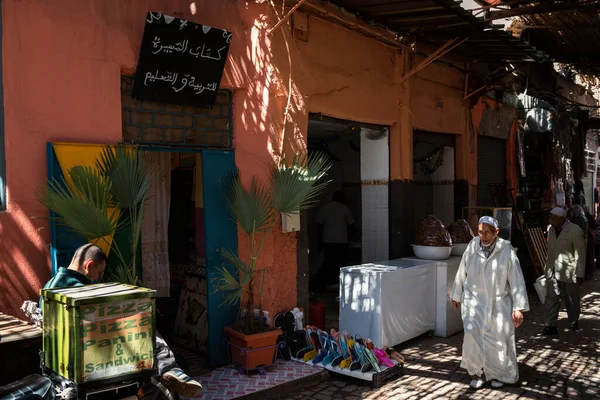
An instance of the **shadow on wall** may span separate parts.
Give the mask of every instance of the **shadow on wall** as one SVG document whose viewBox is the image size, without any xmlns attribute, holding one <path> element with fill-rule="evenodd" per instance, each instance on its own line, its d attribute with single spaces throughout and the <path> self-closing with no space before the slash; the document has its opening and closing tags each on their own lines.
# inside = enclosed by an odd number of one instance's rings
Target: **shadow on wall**
<svg viewBox="0 0 600 400">
<path fill-rule="evenodd" d="M 308 117 L 304 100 L 292 78 L 292 59 L 290 47 L 296 45 L 285 32 L 283 40 L 287 51 L 275 61 L 272 47 L 274 39 L 266 33 L 284 13 L 280 8 L 274 12 L 266 2 L 262 4 L 246 3 L 245 7 L 237 2 L 241 23 L 232 26 L 234 37 L 243 38 L 243 48 L 230 52 L 224 78 L 225 83 L 233 88 L 234 116 L 233 127 L 236 164 L 241 170 L 241 179 L 248 186 L 254 176 L 262 180 L 267 179 L 274 164 L 279 161 L 282 154 L 306 153 L 306 140 L 304 136 Z M 294 307 L 297 303 L 296 268 L 291 266 L 296 264 L 296 234 L 283 234 L 279 223 L 267 242 L 258 264 L 268 269 L 268 277 L 264 287 L 264 308 L 272 314 Z M 249 243 L 243 235 L 238 234 L 239 255 L 243 258 L 249 255 Z M 275 34 L 283 35 L 280 28 Z"/>
<path fill-rule="evenodd" d="M 13 210 L 0 215 L 0 267 L 3 271 L 0 275 L 0 311 L 20 318 L 25 317 L 20 310 L 23 300 L 35 300 L 39 298 L 39 290 L 50 277 L 49 256 L 47 249 L 43 247 L 38 229 L 41 224 L 36 224 L 20 210 Z M 35 236 L 39 241 L 38 245 L 31 238 Z"/>
</svg>

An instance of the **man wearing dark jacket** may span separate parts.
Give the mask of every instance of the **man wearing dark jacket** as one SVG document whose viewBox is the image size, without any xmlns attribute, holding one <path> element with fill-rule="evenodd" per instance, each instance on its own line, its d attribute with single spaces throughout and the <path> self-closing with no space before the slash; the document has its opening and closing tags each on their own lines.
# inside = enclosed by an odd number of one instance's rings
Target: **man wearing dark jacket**
<svg viewBox="0 0 600 400">
<path fill-rule="evenodd" d="M 61 267 L 53 278 L 45 284 L 44 289 L 62 288 L 69 287 L 77 287 L 99 282 L 103 275 L 108 259 L 104 251 L 97 246 L 92 244 L 86 244 L 77 249 L 68 268 Z M 174 355 L 162 337 L 157 332 L 156 337 L 156 355 L 158 370 L 163 384 L 168 388 L 173 390 L 186 397 L 196 395 L 201 392 L 202 388 L 200 383 L 192 379 L 186 374 L 181 369 L 176 363 Z M 40 308 L 43 310 L 42 298 L 40 300 Z"/>
</svg>

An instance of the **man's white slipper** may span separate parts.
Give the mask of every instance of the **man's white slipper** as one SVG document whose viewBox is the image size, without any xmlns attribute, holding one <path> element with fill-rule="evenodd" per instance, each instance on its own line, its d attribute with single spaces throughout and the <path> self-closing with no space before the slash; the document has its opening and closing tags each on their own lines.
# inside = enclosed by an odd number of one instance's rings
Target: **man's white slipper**
<svg viewBox="0 0 600 400">
<path fill-rule="evenodd" d="M 496 389 L 502 388 L 504 385 L 504 383 L 495 379 L 491 381 L 491 386 Z"/>
<path fill-rule="evenodd" d="M 482 378 L 479 377 L 472 380 L 469 385 L 471 389 L 475 390 L 479 390 L 480 389 L 484 386 L 485 382 Z"/>
</svg>

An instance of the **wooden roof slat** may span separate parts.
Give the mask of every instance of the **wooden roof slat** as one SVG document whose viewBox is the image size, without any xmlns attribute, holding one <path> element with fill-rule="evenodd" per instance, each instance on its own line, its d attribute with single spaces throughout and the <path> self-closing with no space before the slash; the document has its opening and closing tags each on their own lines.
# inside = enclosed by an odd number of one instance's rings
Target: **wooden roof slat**
<svg viewBox="0 0 600 400">
<path fill-rule="evenodd" d="M 390 15 L 411 14 L 424 12 L 439 11 L 444 9 L 444 7 L 434 4 L 427 4 L 420 0 L 405 3 L 399 3 L 385 4 L 358 6 L 357 9 L 360 13 L 364 13 L 374 17 L 378 17 Z"/>
</svg>

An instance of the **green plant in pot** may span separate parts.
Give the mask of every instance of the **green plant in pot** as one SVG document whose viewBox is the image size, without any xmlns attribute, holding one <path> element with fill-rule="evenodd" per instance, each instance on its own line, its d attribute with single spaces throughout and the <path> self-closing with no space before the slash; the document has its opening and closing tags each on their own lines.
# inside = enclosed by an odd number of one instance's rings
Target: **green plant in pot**
<svg viewBox="0 0 600 400">
<path fill-rule="evenodd" d="M 140 244 L 144 206 L 148 196 L 148 192 L 159 170 L 146 162 L 141 152 L 135 147 L 123 145 L 108 145 L 103 148 L 100 156 L 95 162 L 95 166 L 76 166 L 65 172 L 70 178 L 70 186 L 65 178 L 61 180 L 51 180 L 40 187 L 36 193 L 37 200 L 57 215 L 52 220 L 92 243 L 105 243 L 109 248 L 116 261 L 109 266 L 105 278 L 112 281 L 135 285 L 141 285 L 141 280 L 138 273 Z"/>
<path fill-rule="evenodd" d="M 281 331 L 266 325 L 263 316 L 263 293 L 265 277 L 268 273 L 268 268 L 260 264 L 260 255 L 266 240 L 285 215 L 296 214 L 315 205 L 319 196 L 329 183 L 324 178 L 331 165 L 327 157 L 320 153 L 313 153 L 309 156 L 296 155 L 289 163 L 284 159 L 274 167 L 267 185 L 263 185 L 255 176 L 248 190 L 244 188 L 238 174 L 232 176 L 225 188 L 225 199 L 228 209 L 249 242 L 249 254 L 247 259 L 241 259 L 232 248 L 218 250 L 229 265 L 234 266 L 233 273 L 224 266 L 218 270 L 216 290 L 226 293 L 224 302 L 230 305 L 240 305 L 239 317 L 235 325 L 225 328 L 230 342 L 233 346 L 230 352 L 232 361 L 250 370 L 262 366 L 267 366 L 273 363 L 276 341 Z M 238 348 L 250 350 L 242 354 Z M 258 318 L 253 311 L 258 309 Z M 256 352 L 260 347 L 265 349 Z"/>
</svg>

